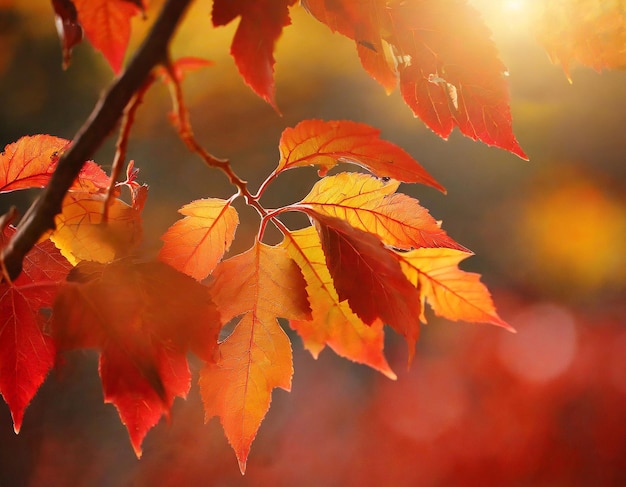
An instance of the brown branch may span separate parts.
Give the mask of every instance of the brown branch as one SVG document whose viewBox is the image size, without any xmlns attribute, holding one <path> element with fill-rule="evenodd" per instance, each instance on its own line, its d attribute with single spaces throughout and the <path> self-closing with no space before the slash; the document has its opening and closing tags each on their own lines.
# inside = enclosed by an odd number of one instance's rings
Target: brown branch
<svg viewBox="0 0 626 487">
<path fill-rule="evenodd" d="M 23 259 L 45 231 L 55 228 L 54 217 L 61 212 L 63 198 L 82 168 L 84 162 L 90 158 L 113 129 L 120 118 L 124 109 L 134 95 L 141 87 L 153 68 L 167 57 L 168 44 L 187 7 L 193 0 L 168 0 L 144 42 L 137 51 L 125 70 L 101 97 L 91 114 L 75 136 L 70 147 L 61 157 L 48 185 L 23 218 L 14 236 L 3 250 L 0 259 L 6 278 L 13 281 L 21 273 Z"/>
</svg>

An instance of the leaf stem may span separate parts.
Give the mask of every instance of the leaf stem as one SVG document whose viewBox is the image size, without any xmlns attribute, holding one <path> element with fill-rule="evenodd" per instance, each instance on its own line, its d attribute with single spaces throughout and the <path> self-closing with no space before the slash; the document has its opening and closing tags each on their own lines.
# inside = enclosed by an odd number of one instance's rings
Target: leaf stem
<svg viewBox="0 0 626 487">
<path fill-rule="evenodd" d="M 154 67 L 167 57 L 168 44 L 185 12 L 192 0 L 167 0 L 150 32 L 122 74 L 114 80 L 108 89 L 100 98 L 89 117 L 76 134 L 70 147 L 62 155 L 47 187 L 29 209 L 20 223 L 16 232 L 0 255 L 1 265 L 10 280 L 14 280 L 21 273 L 23 259 L 43 234 L 47 230 L 55 228 L 55 216 L 61 212 L 63 198 L 84 165 L 114 128 L 132 97 L 141 87 Z"/>
</svg>

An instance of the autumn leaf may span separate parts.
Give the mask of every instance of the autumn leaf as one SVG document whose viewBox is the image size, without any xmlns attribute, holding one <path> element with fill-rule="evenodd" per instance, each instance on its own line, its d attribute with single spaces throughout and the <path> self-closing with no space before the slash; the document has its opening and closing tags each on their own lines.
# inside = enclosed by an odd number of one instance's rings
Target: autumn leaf
<svg viewBox="0 0 626 487">
<path fill-rule="evenodd" d="M 16 434 L 20 430 L 25 409 L 30 402 L 54 363 L 55 347 L 51 337 L 43 333 L 43 328 L 47 321 L 40 309 L 51 308 L 58 286 L 65 278 L 71 267 L 50 241 L 45 241 L 37 244 L 24 261 L 22 273 L 14 282 L 8 283 L 5 279 L 0 282 L 0 367 L 0 390 L 11 411 Z M 15 232 L 14 227 L 8 227 L 0 233 L 0 248 L 4 247 Z"/>
<path fill-rule="evenodd" d="M 378 318 L 370 325 L 366 325 L 349 307 L 347 301 L 340 301 L 327 267 L 319 236 L 313 226 L 296 231 L 286 233 L 283 243 L 293 260 L 299 265 L 307 284 L 307 291 L 312 312 L 312 320 L 290 319 L 290 326 L 299 333 L 306 347 L 316 359 L 327 344 L 339 355 L 355 362 L 365 364 L 393 379 L 397 378 L 383 355 L 384 339 L 383 323 Z"/>
<path fill-rule="evenodd" d="M 394 144 L 379 138 L 380 131 L 367 125 L 350 121 L 335 121 L 305 120 L 296 125 L 283 131 L 279 145 L 280 159 L 278 166 L 272 175 L 297 167 L 315 165 L 320 166 L 319 175 L 323 176 L 338 163 L 353 163 L 363 167 L 380 177 L 391 178 L 405 182 L 415 182 L 425 184 L 445 192 L 443 187 L 432 178 L 421 165 L 402 149 Z"/>
<path fill-rule="evenodd" d="M 347 300 L 351 310 L 365 323 L 371 326 L 377 318 L 389 325 L 407 340 L 409 355 L 409 363 L 413 358 L 415 346 L 419 333 L 419 317 L 421 309 L 421 301 L 419 289 L 403 274 L 397 254 L 387 249 L 375 235 L 352 227 L 345 221 L 308 210 L 309 215 L 314 219 L 319 234 L 327 265 L 340 301 Z"/>
<path fill-rule="evenodd" d="M 94 195 L 90 193 L 68 192 L 64 199 L 61 213 L 55 217 L 56 228 L 52 233 L 50 238 L 60 250 L 63 255 L 73 264 L 86 260 L 104 263 L 110 262 L 117 258 L 128 256 L 140 241 L 142 233 L 141 220 L 142 205 L 145 198 L 138 198 L 139 206 L 130 206 L 118 199 L 112 199 L 109 207 L 107 221 L 103 222 L 103 210 L 106 199 L 105 195 Z M 143 192 L 148 189 L 143 186 Z"/>
<path fill-rule="evenodd" d="M 564 0 L 557 2 L 541 2 L 534 6 L 533 28 L 538 41 L 545 48 L 553 62 L 562 66 L 569 80 L 571 81 L 569 66 L 574 62 L 591 67 L 599 72 L 603 69 L 626 69 L 626 11 L 621 0 L 606 1 L 602 0 Z"/>
<path fill-rule="evenodd" d="M 4 151 L 0 156 L 0 193 L 29 188 L 41 188 L 46 186 L 56 166 L 59 155 L 70 145 L 68 140 L 48 135 L 23 136 L 17 142 L 7 145 Z M 109 178 L 99 166 L 89 160 L 83 167 L 77 179 L 72 186 L 70 190 L 80 190 L 92 192 L 102 191 L 109 185 Z"/>
<path fill-rule="evenodd" d="M 176 59 L 176 61 L 172 62 L 170 67 L 175 79 L 175 81 L 180 83 L 185 77 L 187 73 L 196 71 L 205 67 L 213 66 L 214 62 L 198 57 L 189 56 Z M 162 67 L 157 67 L 157 72 L 165 82 L 171 82 L 170 76 L 167 70 Z"/>
<path fill-rule="evenodd" d="M 232 243 L 239 220 L 236 210 L 230 205 L 230 201 L 211 198 L 195 201 L 183 207 L 178 211 L 186 217 L 177 222 L 168 229 L 162 237 L 164 244 L 159 254 L 159 259 L 180 271 L 198 280 L 206 278 L 213 270 Z"/>
<path fill-rule="evenodd" d="M 404 194 L 396 193 L 400 183 L 393 180 L 382 180 L 366 174 L 354 173 L 342 173 L 324 178 L 315 184 L 310 193 L 298 204 L 291 206 L 296 209 L 300 206 L 311 208 L 317 213 L 344 220 L 355 228 L 377 235 L 384 244 L 395 248 L 407 250 L 422 247 L 445 247 L 466 250 L 462 246 L 449 237 L 440 225 L 418 201 Z"/>
<path fill-rule="evenodd" d="M 171 407 L 175 397 L 186 397 L 190 384 L 190 374 L 186 357 L 187 350 L 206 360 L 213 360 L 217 345 L 218 325 L 219 317 L 206 289 L 191 278 L 160 262 L 135 263 L 126 259 L 108 264 L 83 262 L 71 271 L 55 302 L 52 325 L 53 335 L 60 350 L 95 348 L 100 350 L 99 372 L 102 380 L 105 402 L 114 404 L 128 430 L 135 453 L 141 457 L 141 443 L 147 433 Z"/>
<path fill-rule="evenodd" d="M 72 0 L 52 0 L 53 8 L 55 13 L 57 30 L 61 42 L 63 54 L 63 68 L 65 69 L 69 66 L 70 62 L 72 48 L 83 40 L 83 30 L 78 20 L 76 8 Z"/>
<path fill-rule="evenodd" d="M 296 0 L 215 0 L 212 13 L 212 21 L 214 26 L 223 26 L 228 24 L 237 17 L 241 19 L 231 46 L 231 52 L 241 75 L 248 86 L 268 103 L 278 111 L 275 100 L 274 73 L 275 60 L 273 56 L 274 47 L 282 32 L 283 27 L 290 25 L 289 6 L 294 4 Z"/>
<path fill-rule="evenodd" d="M 484 322 L 504 327 L 510 331 L 514 331 L 512 327 L 500 318 L 497 313 L 488 289 L 481 283 L 479 274 L 466 272 L 458 268 L 458 264 L 467 257 L 472 256 L 471 252 L 463 251 L 457 249 L 433 248 L 421 248 L 407 252 L 398 253 L 404 273 L 413 284 L 419 287 L 422 297 L 422 303 L 427 302 L 437 315 L 450 320 L 459 320 L 471 322 Z M 422 313 L 422 319 L 425 323 L 425 318 Z"/>
<path fill-rule="evenodd" d="M 446 139 L 456 125 L 465 136 L 509 151 L 523 158 L 527 158 L 513 135 L 508 90 L 505 78 L 507 71 L 500 60 L 489 31 L 478 13 L 466 0 L 446 0 L 435 2 L 412 0 L 389 2 L 385 0 L 360 1 L 350 0 L 303 0 L 303 4 L 310 13 L 333 30 L 354 40 L 362 63 L 367 72 L 390 92 L 394 88 L 393 73 L 399 82 L 403 99 L 417 117 L 436 133 Z"/>
<path fill-rule="evenodd" d="M 213 299 L 220 313 L 221 322 L 225 324 L 235 318 L 240 317 L 233 331 L 219 346 L 219 361 L 214 364 L 209 363 L 201 372 L 200 387 L 205 409 L 205 420 L 218 415 L 227 437 L 236 454 L 242 474 L 245 470 L 250 446 L 270 405 L 272 390 L 277 387 L 290 390 L 293 371 L 291 346 L 288 337 L 277 322 L 277 316 L 292 319 L 306 319 L 310 317 L 310 311 L 305 290 L 305 283 L 298 267 L 283 248 L 270 246 L 257 242 L 250 250 L 225 261 L 216 268 L 210 288 Z"/>
<path fill-rule="evenodd" d="M 115 73 L 118 73 L 121 69 L 127 46 L 130 38 L 131 28 L 131 18 L 143 10 L 133 2 L 122 0 L 73 0 L 75 6 L 78 13 L 78 19 L 84 30 L 85 35 L 93 46 L 98 50 L 102 52 Z"/>
</svg>

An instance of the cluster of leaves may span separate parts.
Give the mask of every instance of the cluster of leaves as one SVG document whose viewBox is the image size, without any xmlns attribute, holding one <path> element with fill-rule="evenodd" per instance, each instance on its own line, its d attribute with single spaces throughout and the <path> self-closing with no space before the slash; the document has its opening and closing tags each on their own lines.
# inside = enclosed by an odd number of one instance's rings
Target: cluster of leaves
<svg viewBox="0 0 626 487">
<path fill-rule="evenodd" d="M 132 161 L 123 182 L 117 182 L 134 113 L 144 91 L 137 93 L 125 116 L 111 177 L 92 162 L 87 162 L 65 198 L 53 232 L 43 236 L 25 261 L 19 278 L 0 282 L 0 349 L 0 391 L 12 412 L 16 432 L 21 427 L 24 411 L 61 351 L 91 347 L 100 351 L 99 369 L 106 401 L 115 404 L 139 457 L 144 436 L 171 407 L 175 397 L 185 397 L 192 383 L 186 353 L 195 353 L 204 363 L 199 382 L 207 419 L 218 415 L 243 472 L 251 444 L 268 409 L 274 387 L 289 390 L 293 373 L 291 343 L 276 318 L 285 318 L 315 357 L 327 346 L 348 359 L 371 366 L 391 378 L 396 378 L 383 355 L 383 328 L 385 323 L 406 339 L 411 361 L 427 302 L 437 315 L 453 320 L 490 323 L 510 328 L 496 313 L 489 293 L 476 274 L 464 272 L 457 265 L 472 253 L 449 237 L 418 201 L 396 191 L 401 183 L 419 183 L 444 190 L 406 151 L 380 138 L 377 129 L 350 121 L 306 120 L 282 133 L 278 166 L 253 195 L 227 162 L 213 157 L 195 141 L 179 84 L 184 72 L 208 63 L 187 58 L 173 64 L 166 63 L 160 77 L 170 86 L 176 108 L 173 120 L 183 141 L 209 165 L 225 172 L 238 191 L 228 200 L 208 198 L 191 202 L 179 211 L 185 216 L 166 231 L 158 261 L 145 261 L 135 254 L 141 238 L 141 214 L 148 188 L 138 183 Z M 435 132 L 445 139 L 455 127 L 472 138 L 526 157 L 512 133 L 504 67 L 478 13 L 463 0 L 440 2 L 337 1 L 305 0 L 305 9 L 332 29 L 354 40 L 364 69 L 390 93 L 398 83 L 406 104 Z M 212 18 L 215 27 L 241 17 L 231 50 L 244 81 L 275 108 L 273 73 L 275 43 L 289 19 L 294 0 L 215 0 Z M 144 5 L 132 0 L 53 0 L 67 65 L 72 47 L 85 36 L 103 53 L 115 72 L 120 71 L 130 32 L 130 20 Z M 38 134 L 8 145 L 0 158 L 0 192 L 45 187 L 70 141 Z M 316 165 L 321 178 L 301 201 L 276 209 L 266 210 L 258 201 L 274 179 L 288 169 Z M 222 261 L 234 238 L 239 216 L 231 203 L 240 196 L 260 214 L 259 236 L 250 250 Z M 290 230 L 279 218 L 286 211 L 299 211 L 309 216 L 311 227 Z M 267 223 L 277 226 L 285 239 L 273 247 L 262 242 Z M 338 163 L 355 163 L 369 172 L 328 174 Z M 15 228 L 3 222 L 0 249 L 10 240 Z M 124 187 L 130 192 L 130 202 L 122 201 Z"/>
</svg>

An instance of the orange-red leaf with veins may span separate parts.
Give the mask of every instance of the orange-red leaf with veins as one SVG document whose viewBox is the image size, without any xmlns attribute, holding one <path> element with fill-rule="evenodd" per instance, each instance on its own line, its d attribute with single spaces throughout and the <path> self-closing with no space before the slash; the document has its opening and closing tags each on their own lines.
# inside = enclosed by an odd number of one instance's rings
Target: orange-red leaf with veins
<svg viewBox="0 0 626 487">
<path fill-rule="evenodd" d="M 273 56 L 274 47 L 282 32 L 283 27 L 290 25 L 289 6 L 294 4 L 296 0 L 215 0 L 212 13 L 212 21 L 214 26 L 225 26 L 240 15 L 241 19 L 231 46 L 231 53 L 244 80 L 255 92 L 278 111 L 275 101 L 274 70 L 275 60 Z"/>
<path fill-rule="evenodd" d="M 0 156 L 0 193 L 23 189 L 45 187 L 56 166 L 59 157 L 70 144 L 68 140 L 48 135 L 23 136 L 17 142 L 7 145 Z M 109 178 L 99 166 L 89 160 L 83 167 L 77 179 L 72 185 L 71 190 L 80 190 L 90 192 L 103 192 L 109 183 Z"/>
<path fill-rule="evenodd" d="M 10 285 L 6 280 L 0 281 L 0 361 L 0 390 L 11 411 L 15 431 L 19 433 L 25 409 L 42 383 L 54 363 L 55 348 L 51 338 L 42 332 L 43 327 L 47 321 L 40 308 L 51 308 L 57 290 L 72 266 L 60 254 L 51 242 L 45 241 L 37 244 L 24 260 L 22 274 Z M 8 227 L 0 232 L 0 249 L 5 246 L 15 232 L 14 228 Z"/>
<path fill-rule="evenodd" d="M 380 177 L 389 177 L 400 181 L 422 183 L 445 192 L 443 187 L 430 176 L 423 167 L 406 152 L 397 145 L 379 138 L 380 131 L 365 124 L 348 121 L 336 121 L 304 120 L 293 128 L 288 128 L 283 131 L 279 145 L 280 161 L 272 177 L 283 171 L 297 167 L 315 165 L 320 166 L 319 175 L 323 176 L 338 163 L 353 163 L 363 167 Z"/>
<path fill-rule="evenodd" d="M 311 208 L 318 213 L 344 220 L 355 228 L 377 235 L 385 245 L 404 250 L 422 247 L 443 247 L 466 250 L 447 235 L 440 225 L 418 201 L 406 195 L 394 192 L 399 188 L 399 181 L 383 180 L 362 173 L 341 173 L 324 178 L 315 184 L 310 193 L 298 204 L 292 207 L 305 206 Z"/>
<path fill-rule="evenodd" d="M 352 312 L 346 301 L 340 301 L 328 270 L 318 234 L 312 226 L 301 230 L 286 233 L 283 245 L 300 268 L 307 283 L 307 291 L 312 312 L 311 320 L 290 319 L 290 325 L 301 337 L 305 346 L 316 359 L 327 344 L 339 355 L 356 362 L 370 366 L 392 379 L 397 378 L 383 355 L 384 341 L 383 322 L 377 318 L 371 325 L 366 325 L 357 315 Z"/>
<path fill-rule="evenodd" d="M 236 228 L 239 222 L 237 213 L 227 200 L 211 198 L 198 200 L 184 206 L 178 211 L 186 217 L 177 222 L 168 229 L 162 237 L 164 244 L 159 254 L 159 259 L 184 273 L 193 277 L 197 280 L 201 280 L 207 277 L 213 270 L 230 246 L 234 237 Z"/>
<path fill-rule="evenodd" d="M 119 72 L 122 66 L 131 31 L 131 18 L 143 10 L 132 2 L 121 0 L 73 0 L 78 14 L 78 19 L 83 27 L 85 35 L 94 47 L 102 52 L 115 73 Z"/>
<path fill-rule="evenodd" d="M 458 268 L 458 263 L 473 254 L 456 249 L 432 248 L 423 248 L 398 254 L 404 273 L 413 284 L 419 287 L 422 297 L 422 304 L 426 301 L 437 315 L 450 320 L 491 323 L 505 328 L 514 331 L 510 326 L 498 316 L 490 294 L 485 285 L 481 283 L 479 274 L 466 272 Z M 423 314 L 421 319 L 425 322 Z"/>
<path fill-rule="evenodd" d="M 290 390 L 293 371 L 291 346 L 288 337 L 277 322 L 277 316 L 292 319 L 306 319 L 311 316 L 305 288 L 306 284 L 298 267 L 282 247 L 269 247 L 257 241 L 253 247 L 244 253 L 222 262 L 213 273 L 214 280 L 210 286 L 212 296 L 219 310 L 222 323 L 226 324 L 235 317 L 241 317 L 230 335 L 219 344 L 219 360 L 214 364 L 209 364 L 201 371 L 200 388 L 207 420 L 218 415 L 227 437 L 236 454 L 242 474 L 245 469 L 250 446 L 270 405 L 272 390 L 277 387 Z"/>
<path fill-rule="evenodd" d="M 396 254 L 385 247 L 376 235 L 354 228 L 343 220 L 306 210 L 308 214 L 315 220 L 328 268 L 340 301 L 346 300 L 354 313 L 364 322 L 370 325 L 379 318 L 407 339 L 410 363 L 414 354 L 415 344 L 419 334 L 419 317 L 421 310 L 420 292 L 416 286 L 409 281 L 402 271 Z"/>
<path fill-rule="evenodd" d="M 476 10 L 464 0 L 443 0 L 437 1 L 411 0 L 398 1 L 376 0 L 303 0 L 304 7 L 333 30 L 355 40 L 362 63 L 367 71 L 389 91 L 393 89 L 392 72 L 399 80 L 402 96 L 415 115 L 441 137 L 447 138 L 456 125 L 465 136 L 507 150 L 523 158 L 527 158 L 513 135 L 508 90 L 505 78 L 506 69 L 498 57 L 497 50 L 483 21 Z"/>
<path fill-rule="evenodd" d="M 114 404 L 128 430 L 134 450 L 140 457 L 142 440 L 163 414 L 168 414 L 175 397 L 186 397 L 190 384 L 190 373 L 186 358 L 187 351 L 191 351 L 205 360 L 213 360 L 217 345 L 219 317 L 206 289 L 191 278 L 160 262 L 134 263 L 129 260 L 122 260 L 109 264 L 83 262 L 71 271 L 55 302 L 52 325 L 53 335 L 60 350 L 95 348 L 100 350 L 99 370 L 102 381 L 105 402 Z"/>
<path fill-rule="evenodd" d="M 536 11 L 533 26 L 537 39 L 546 50 L 554 63 L 562 66 L 566 74 L 570 78 L 569 66 L 573 63 L 579 63 L 599 71 L 603 69 L 626 69 L 626 10 L 623 0 L 562 0 L 558 2 L 538 2 L 533 7 Z"/>
</svg>

